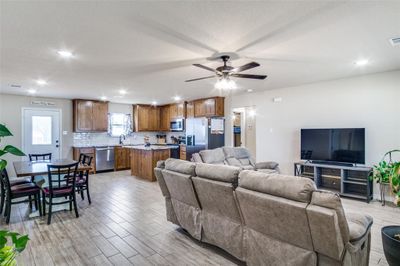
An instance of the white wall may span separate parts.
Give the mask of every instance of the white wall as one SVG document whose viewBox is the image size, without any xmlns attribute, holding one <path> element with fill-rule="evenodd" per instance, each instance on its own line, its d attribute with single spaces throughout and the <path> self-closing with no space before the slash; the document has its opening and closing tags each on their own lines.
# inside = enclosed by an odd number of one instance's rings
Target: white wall
<svg viewBox="0 0 400 266">
<path fill-rule="evenodd" d="M 10 129 L 14 136 L 5 138 L 0 145 L 10 144 L 20 148 L 22 148 L 21 144 L 22 140 L 21 131 L 22 133 L 22 107 L 35 107 L 46 108 L 45 106 L 38 106 L 30 104 L 33 101 L 45 101 L 54 103 L 56 105 L 47 108 L 53 108 L 62 109 L 62 127 L 61 131 L 67 131 L 67 135 L 62 135 L 62 157 L 67 158 L 72 158 L 72 145 L 73 141 L 72 136 L 72 101 L 64 99 L 42 98 L 4 94 L 0 94 L 0 122 L 6 125 Z M 14 156 L 6 155 L 6 159 L 8 160 L 9 164 L 7 168 L 10 174 L 14 174 L 12 162 L 19 159 Z"/>
<path fill-rule="evenodd" d="M 400 148 L 400 71 L 394 71 L 377 74 L 292 87 L 242 95 L 232 96 L 226 100 L 226 117 L 230 117 L 232 108 L 255 106 L 256 112 L 256 138 L 257 148 L 256 153 L 257 161 L 272 160 L 279 162 L 283 173 L 293 174 L 293 163 L 300 159 L 300 128 L 362 127 L 366 128 L 366 165 L 370 166 L 380 160 L 385 152 L 391 149 Z M 232 133 L 229 129 L 226 133 L 226 143 L 232 143 Z M 271 100 L 275 97 L 282 97 L 282 102 L 276 104 Z M 227 129 L 232 127 L 231 123 L 228 119 Z M 375 189 L 374 193 L 379 192 Z"/>
</svg>

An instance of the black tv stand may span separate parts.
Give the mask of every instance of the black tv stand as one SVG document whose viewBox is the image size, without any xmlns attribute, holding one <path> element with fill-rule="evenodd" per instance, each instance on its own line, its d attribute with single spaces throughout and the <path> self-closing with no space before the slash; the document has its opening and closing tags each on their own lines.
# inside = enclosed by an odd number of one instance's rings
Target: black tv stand
<svg viewBox="0 0 400 266">
<path fill-rule="evenodd" d="M 303 161 L 294 163 L 294 175 L 299 176 L 306 177 L 314 180 L 315 185 L 319 189 L 332 191 L 338 193 L 344 197 L 366 200 L 368 203 L 373 197 L 373 187 L 372 180 L 368 179 L 372 169 L 369 167 L 363 167 L 350 165 L 334 165 L 330 162 L 325 161 L 323 162 L 315 162 Z"/>
<path fill-rule="evenodd" d="M 355 164 L 342 162 L 328 161 L 311 160 L 310 160 L 306 162 L 310 162 L 312 164 L 318 164 L 329 165 L 340 166 L 353 167 L 354 165 Z"/>
</svg>

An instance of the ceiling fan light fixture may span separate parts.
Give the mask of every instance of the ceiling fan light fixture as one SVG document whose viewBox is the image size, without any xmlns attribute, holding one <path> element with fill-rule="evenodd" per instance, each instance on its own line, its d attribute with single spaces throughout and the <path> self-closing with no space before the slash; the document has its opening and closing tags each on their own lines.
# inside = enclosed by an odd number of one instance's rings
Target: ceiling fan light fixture
<svg viewBox="0 0 400 266">
<path fill-rule="evenodd" d="M 236 82 L 228 78 L 220 78 L 216 83 L 214 87 L 217 89 L 224 90 L 232 90 L 237 88 L 236 83 Z"/>
</svg>

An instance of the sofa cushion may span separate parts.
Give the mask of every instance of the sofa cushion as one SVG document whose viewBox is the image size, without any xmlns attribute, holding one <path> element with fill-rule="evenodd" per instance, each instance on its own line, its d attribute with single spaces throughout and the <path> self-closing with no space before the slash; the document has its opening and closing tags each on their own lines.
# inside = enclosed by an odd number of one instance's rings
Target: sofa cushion
<svg viewBox="0 0 400 266">
<path fill-rule="evenodd" d="M 347 213 L 346 215 L 348 223 L 349 230 L 349 234 L 350 242 L 356 242 L 360 240 L 365 237 L 368 233 L 373 223 L 373 218 L 370 216 L 357 213 Z"/>
<path fill-rule="evenodd" d="M 192 154 L 191 162 L 192 161 L 198 163 L 202 163 L 203 161 L 199 153 L 196 153 Z"/>
<path fill-rule="evenodd" d="M 316 189 L 313 181 L 307 178 L 292 176 L 283 175 L 277 174 L 269 174 L 253 171 L 245 170 L 240 173 L 239 178 L 239 186 L 248 189 L 269 194 L 276 196 L 285 198 L 297 201 L 309 203 L 311 199 L 312 192 Z"/>
<path fill-rule="evenodd" d="M 256 163 L 255 167 L 257 168 L 255 169 L 275 169 L 278 165 L 278 163 L 274 162 L 258 162 L 260 163 Z"/>
<path fill-rule="evenodd" d="M 333 209 L 337 214 L 338 223 L 340 228 L 342 238 L 345 243 L 349 240 L 349 230 L 347 225 L 347 221 L 345 215 L 342 205 L 340 197 L 337 193 L 335 193 L 328 191 L 319 190 L 314 192 L 312 196 L 311 204 L 331 209 Z"/>
<path fill-rule="evenodd" d="M 215 164 L 224 164 L 225 158 L 224 152 L 223 152 L 222 148 L 216 148 L 218 149 L 208 150 L 203 150 L 199 152 L 200 155 L 204 163 Z"/>
<path fill-rule="evenodd" d="M 242 166 L 239 160 L 233 157 L 229 157 L 231 158 L 226 158 L 225 160 L 228 165 L 240 167 Z"/>
<path fill-rule="evenodd" d="M 196 165 L 196 175 L 200 177 L 215 180 L 232 183 L 237 183 L 239 172 L 240 172 L 240 168 L 232 166 L 224 165 L 218 165 L 206 164 L 202 163 Z"/>
<path fill-rule="evenodd" d="M 195 174 L 195 163 L 177 159 L 170 158 L 165 161 L 165 169 L 168 170 L 192 176 L 196 175 Z"/>
</svg>

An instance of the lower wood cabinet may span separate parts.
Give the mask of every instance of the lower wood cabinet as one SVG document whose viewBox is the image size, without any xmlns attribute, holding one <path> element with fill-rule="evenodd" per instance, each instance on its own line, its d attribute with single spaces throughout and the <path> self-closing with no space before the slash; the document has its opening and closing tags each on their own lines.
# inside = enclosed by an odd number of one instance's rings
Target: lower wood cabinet
<svg viewBox="0 0 400 266">
<path fill-rule="evenodd" d="M 128 148 L 120 147 L 116 146 L 114 149 L 114 156 L 115 165 L 114 167 L 115 171 L 122 170 L 130 169 L 130 163 L 131 165 L 130 156 L 130 149 Z"/>
<path fill-rule="evenodd" d="M 79 159 L 80 154 L 84 154 L 93 157 L 91 165 L 92 169 L 91 173 L 96 173 L 96 163 L 95 148 L 93 147 L 73 147 L 73 160 L 78 161 Z"/>
</svg>

